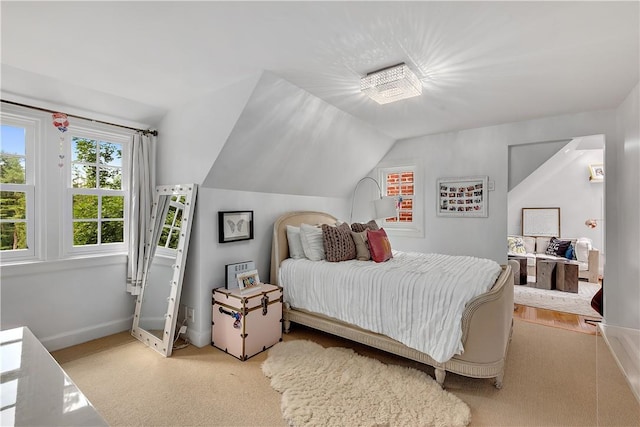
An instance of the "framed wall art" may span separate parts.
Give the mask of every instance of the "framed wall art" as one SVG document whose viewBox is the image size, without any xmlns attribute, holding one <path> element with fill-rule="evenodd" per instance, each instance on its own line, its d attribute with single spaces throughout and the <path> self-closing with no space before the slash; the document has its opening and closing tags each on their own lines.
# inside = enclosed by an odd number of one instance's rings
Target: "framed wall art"
<svg viewBox="0 0 640 427">
<path fill-rule="evenodd" d="M 599 182 L 604 181 L 604 164 L 600 163 L 601 164 L 590 164 L 589 167 L 590 177 L 590 181 L 592 181 Z"/>
<path fill-rule="evenodd" d="M 548 237 L 560 237 L 560 207 L 552 207 L 550 208 L 522 208 L 522 235 L 525 236 Z"/>
<path fill-rule="evenodd" d="M 487 199 L 488 185 L 488 176 L 471 176 L 473 177 L 439 178 L 437 181 L 437 215 L 451 217 L 488 217 L 488 203 Z"/>
<path fill-rule="evenodd" d="M 253 211 L 218 211 L 219 235 L 219 243 L 225 243 L 253 239 L 254 235 L 253 230 Z"/>
</svg>

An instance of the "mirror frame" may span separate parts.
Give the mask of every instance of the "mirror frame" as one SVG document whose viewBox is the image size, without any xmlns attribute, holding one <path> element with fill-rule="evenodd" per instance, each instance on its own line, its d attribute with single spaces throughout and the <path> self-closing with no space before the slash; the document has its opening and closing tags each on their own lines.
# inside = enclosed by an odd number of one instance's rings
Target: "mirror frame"
<svg viewBox="0 0 640 427">
<path fill-rule="evenodd" d="M 152 209 L 152 215 L 150 221 L 150 227 L 147 234 L 147 249 L 145 257 L 141 291 L 136 300 L 136 305 L 131 333 L 136 338 L 168 358 L 172 353 L 180 299 L 192 225 L 194 213 L 194 207 L 197 191 L 197 184 L 186 184 L 184 185 L 165 185 L 157 186 Z M 170 293 L 167 299 L 168 303 L 162 339 L 143 329 L 139 325 L 140 316 L 145 289 L 148 281 L 148 276 L 152 261 L 149 255 L 154 255 L 157 248 L 158 241 L 151 242 L 159 208 L 159 197 L 166 195 L 185 195 L 185 205 L 182 216 L 180 232 L 176 255 L 171 282 Z M 155 245 L 152 252 L 151 244 Z"/>
</svg>

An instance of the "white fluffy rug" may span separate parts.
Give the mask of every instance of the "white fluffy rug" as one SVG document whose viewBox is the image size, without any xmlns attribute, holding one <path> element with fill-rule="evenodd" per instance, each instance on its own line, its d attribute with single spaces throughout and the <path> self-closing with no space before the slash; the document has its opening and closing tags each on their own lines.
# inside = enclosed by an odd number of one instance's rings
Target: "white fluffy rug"
<svg viewBox="0 0 640 427">
<path fill-rule="evenodd" d="M 600 288 L 599 284 L 580 281 L 577 294 L 555 290 L 549 290 L 533 288 L 523 285 L 514 285 L 514 302 L 517 304 L 546 309 L 582 315 L 600 319 L 601 315 L 591 307 L 591 300 L 595 294 Z"/>
<path fill-rule="evenodd" d="M 384 364 L 376 360 L 358 355 L 353 350 L 344 348 L 325 348 L 311 341 L 297 340 L 279 343 L 270 349 L 268 357 L 262 366 L 263 373 L 271 379 L 271 386 L 283 395 L 281 407 L 284 419 L 293 426 L 461 426 L 469 424 L 471 417 L 469 407 L 457 397 L 441 388 L 429 375 L 414 369 Z"/>
</svg>

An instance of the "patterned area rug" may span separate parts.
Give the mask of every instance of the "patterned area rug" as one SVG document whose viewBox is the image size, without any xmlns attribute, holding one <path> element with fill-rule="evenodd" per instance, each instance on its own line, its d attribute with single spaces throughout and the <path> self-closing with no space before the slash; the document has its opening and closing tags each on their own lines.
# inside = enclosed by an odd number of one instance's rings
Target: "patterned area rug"
<svg viewBox="0 0 640 427">
<path fill-rule="evenodd" d="M 384 364 L 377 360 L 358 355 L 351 349 L 335 347 L 325 348 L 314 342 L 303 340 L 279 342 L 269 350 L 268 358 L 262 365 L 263 373 L 271 379 L 271 386 L 282 395 L 281 411 L 289 426 L 441 426 L 467 426 L 471 419 L 470 408 L 457 397 L 441 388 L 429 375 L 415 369 Z"/>
<path fill-rule="evenodd" d="M 517 304 L 546 309 L 558 311 L 592 317 L 598 319 L 602 317 L 591 306 L 591 300 L 595 294 L 600 288 L 599 284 L 580 281 L 577 294 L 555 290 L 549 290 L 533 288 L 528 286 L 518 285 L 514 285 L 514 302 Z"/>
</svg>

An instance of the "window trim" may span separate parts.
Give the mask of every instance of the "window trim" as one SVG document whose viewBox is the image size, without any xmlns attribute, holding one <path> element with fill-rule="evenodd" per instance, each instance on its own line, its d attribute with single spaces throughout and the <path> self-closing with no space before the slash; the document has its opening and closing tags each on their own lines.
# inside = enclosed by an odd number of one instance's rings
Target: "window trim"
<svg viewBox="0 0 640 427">
<path fill-rule="evenodd" d="M 13 108 L 3 108 L 0 112 L 0 124 L 5 125 L 20 127 L 25 129 L 25 184 L 0 183 L 0 191 L 10 191 L 25 192 L 27 211 L 25 220 L 27 224 L 27 249 L 1 251 L 2 263 L 14 262 L 33 261 L 41 259 L 43 248 L 43 222 L 40 214 L 40 205 L 36 191 L 42 181 L 41 166 L 41 160 L 43 151 L 42 144 L 36 143 L 42 139 L 42 120 L 33 115 L 26 114 Z"/>
<path fill-rule="evenodd" d="M 61 256 L 67 258 L 84 255 L 127 253 L 128 248 L 129 222 L 130 215 L 129 208 L 130 201 L 129 188 L 130 179 L 129 172 L 130 159 L 129 155 L 132 142 L 132 133 L 123 133 L 89 128 L 85 126 L 71 125 L 65 135 L 65 159 L 69 159 L 65 164 L 64 179 L 62 183 L 64 198 L 60 231 L 62 245 Z M 104 196 L 124 196 L 124 212 L 123 243 L 100 243 L 95 245 L 73 246 L 73 196 L 77 194 Z M 72 152 L 71 141 L 72 137 L 78 137 L 113 143 L 122 144 L 122 190 L 73 188 L 72 183 Z"/>
<path fill-rule="evenodd" d="M 413 213 L 413 220 L 410 224 L 399 222 L 388 222 L 382 219 L 382 226 L 389 235 L 405 237 L 424 237 L 424 193 L 422 181 L 421 165 L 415 161 L 397 162 L 380 165 L 376 168 L 376 174 L 378 179 L 381 184 L 383 195 L 387 195 L 387 187 L 386 174 L 407 171 L 412 171 L 414 175 Z"/>
</svg>

